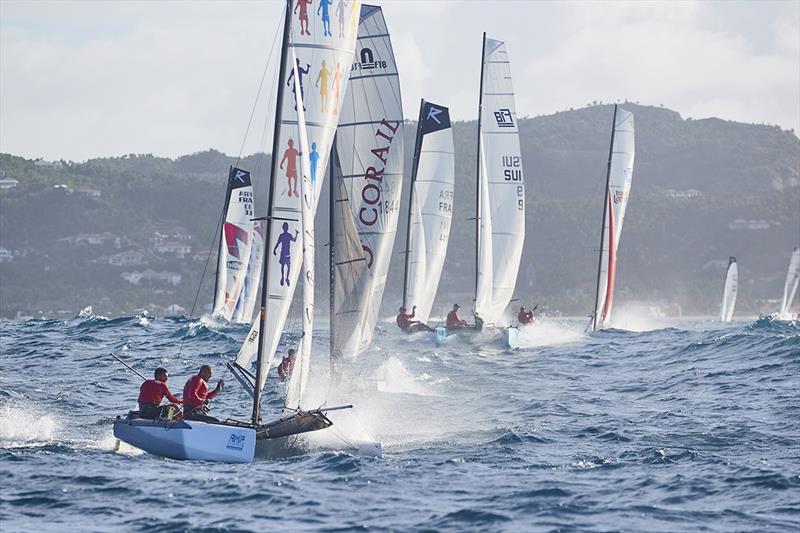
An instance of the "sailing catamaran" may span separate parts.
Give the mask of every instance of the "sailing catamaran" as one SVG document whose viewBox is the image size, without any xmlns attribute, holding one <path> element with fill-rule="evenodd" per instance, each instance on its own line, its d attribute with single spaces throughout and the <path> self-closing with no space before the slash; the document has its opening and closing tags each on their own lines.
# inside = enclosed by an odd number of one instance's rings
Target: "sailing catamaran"
<svg viewBox="0 0 800 533">
<path fill-rule="evenodd" d="M 790 309 L 800 282 L 800 248 L 795 248 L 791 255 L 783 295 L 780 312 L 781 319 L 791 319 Z"/>
<path fill-rule="evenodd" d="M 449 239 L 453 205 L 455 166 L 454 143 L 448 108 L 423 100 L 421 101 L 414 153 L 406 237 L 403 306 L 409 310 L 416 308 L 415 319 L 423 323 L 428 322 L 444 264 Z"/>
<path fill-rule="evenodd" d="M 484 32 L 483 38 L 478 127 L 476 198 L 476 251 L 475 326 L 454 331 L 446 327 L 437 327 L 437 343 L 444 341 L 448 335 L 466 330 L 476 331 L 501 327 L 502 314 L 512 299 L 520 264 L 525 235 L 525 189 L 516 110 L 509 59 L 504 42 L 488 38 Z M 506 341 L 509 346 L 516 347 L 516 328 L 505 328 Z"/>
<path fill-rule="evenodd" d="M 351 361 L 371 345 L 383 296 L 396 233 L 402 189 L 403 167 L 403 117 L 399 78 L 390 36 L 381 7 L 363 4 L 360 13 L 355 54 L 335 141 L 335 163 L 332 167 L 332 188 L 335 205 L 331 227 L 333 248 L 332 291 L 332 318 L 331 363 L 337 373 L 343 361 Z"/>
<path fill-rule="evenodd" d="M 251 323 L 255 302 L 255 296 L 260 275 L 260 251 L 262 247 L 257 242 L 258 236 L 253 219 L 253 189 L 250 172 L 231 166 L 229 173 L 223 215 L 223 221 L 219 238 L 218 260 L 213 309 L 213 315 L 235 323 Z"/>
<path fill-rule="evenodd" d="M 348 80 L 341 69 L 351 63 L 355 44 L 355 25 L 352 18 L 343 18 L 338 32 L 334 34 L 326 21 L 309 24 L 308 17 L 301 11 L 298 24 L 292 24 L 293 1 L 287 0 L 278 81 L 278 90 L 273 139 L 271 178 L 265 229 L 264 265 L 262 269 L 260 311 L 235 361 L 229 368 L 253 398 L 251 419 L 248 423 L 229 419 L 221 423 L 140 419 L 132 412 L 124 419 L 118 418 L 113 427 L 117 438 L 151 453 L 173 458 L 236 462 L 249 462 L 253 460 L 257 440 L 271 439 L 326 428 L 332 424 L 322 410 L 303 411 L 301 401 L 307 376 L 313 312 L 313 219 L 324 174 L 317 179 L 318 169 L 325 168 L 339 115 L 339 94 L 344 92 Z M 299 275 L 301 265 L 304 271 L 304 316 L 304 336 L 301 342 L 301 354 L 295 362 L 285 403 L 295 413 L 267 424 L 261 424 L 261 402 L 267 375 L 283 329 Z M 319 90 L 306 93 L 304 79 L 315 72 Z M 293 90 L 294 99 L 284 99 L 284 87 Z M 358 14 L 361 2 L 354 0 L 349 6 Z M 302 248 L 308 249 L 309 259 L 305 261 Z M 255 374 L 249 369 L 254 361 Z M 302 177 L 298 184 L 298 166 Z M 302 243 L 296 242 L 302 231 Z M 296 139 L 301 150 L 294 148 Z"/>
<path fill-rule="evenodd" d="M 723 290 L 723 299 L 720 318 L 721 322 L 731 322 L 734 311 L 738 289 L 738 267 L 735 257 L 730 257 L 729 264 L 727 268 Z"/>
<path fill-rule="evenodd" d="M 598 264 L 595 304 L 589 327 L 590 332 L 607 327 L 612 309 L 616 274 L 617 253 L 630 191 L 635 152 L 634 129 L 634 119 L 632 113 L 615 105 L 614 112 L 607 170 L 600 249 Z"/>
</svg>

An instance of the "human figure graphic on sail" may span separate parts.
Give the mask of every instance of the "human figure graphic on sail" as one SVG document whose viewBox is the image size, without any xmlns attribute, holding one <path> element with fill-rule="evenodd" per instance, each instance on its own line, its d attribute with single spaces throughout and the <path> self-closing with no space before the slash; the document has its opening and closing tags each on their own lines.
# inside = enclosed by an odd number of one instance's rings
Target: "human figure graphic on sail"
<svg viewBox="0 0 800 533">
<path fill-rule="evenodd" d="M 298 17 L 300 22 L 301 35 L 305 34 L 308 35 L 312 35 L 308 29 L 308 12 L 307 8 L 312 2 L 312 0 L 297 0 L 297 2 L 293 12 L 297 14 L 299 7 L 299 13 Z"/>
<path fill-rule="evenodd" d="M 312 186 L 315 186 L 316 182 L 317 165 L 320 156 L 316 148 L 316 142 L 312 142 L 311 151 L 309 155 L 311 176 L 311 182 Z"/>
<path fill-rule="evenodd" d="M 294 144 L 293 139 L 289 138 L 287 142 L 288 147 L 284 152 L 283 157 L 278 168 L 283 169 L 285 162 L 286 164 L 286 175 L 288 187 L 288 196 L 291 197 L 294 190 L 294 196 L 299 196 L 297 189 L 297 158 L 300 154 L 300 152 L 294 148 Z M 291 185 L 294 180 L 294 187 Z"/>
<path fill-rule="evenodd" d="M 303 101 L 303 105 L 304 111 L 306 110 L 304 92 L 304 83 L 303 85 L 304 76 L 308 74 L 310 68 L 310 64 L 307 64 L 306 69 L 302 69 L 300 65 L 300 59 L 296 57 L 296 69 L 299 74 L 299 83 L 301 91 L 301 97 Z M 289 76 L 287 80 L 287 86 L 291 87 L 293 92 L 295 105 L 294 106 L 295 111 L 297 110 L 296 97 L 296 87 L 294 83 L 294 69 L 292 69 Z"/>
<path fill-rule="evenodd" d="M 335 13 L 338 17 L 339 29 L 339 37 L 342 38 L 344 37 L 345 18 L 345 12 L 347 5 L 350 2 L 347 0 L 339 0 L 336 8 Z"/>
<path fill-rule="evenodd" d="M 281 277 L 280 286 L 290 286 L 291 251 L 291 243 L 296 241 L 299 233 L 296 229 L 293 237 L 289 232 L 289 226 L 287 222 L 284 222 L 282 226 L 283 232 L 279 235 L 276 243 L 273 249 L 273 255 L 277 255 L 277 250 L 280 245 L 281 249 L 279 261 L 281 267 Z"/>
<path fill-rule="evenodd" d="M 334 110 L 338 109 L 339 104 L 340 92 L 340 84 L 343 74 L 340 63 L 337 63 L 335 71 L 333 77 L 333 82 L 334 102 L 333 106 Z"/>
<path fill-rule="evenodd" d="M 317 14 L 320 15 L 320 11 L 322 12 L 321 15 L 323 23 L 324 32 L 324 36 L 332 36 L 330 28 L 330 16 L 329 9 L 333 2 L 333 0 L 320 0 L 319 6 L 317 10 Z"/>
<path fill-rule="evenodd" d="M 321 111 L 326 114 L 327 112 L 329 89 L 329 84 L 328 80 L 332 73 L 329 69 L 327 69 L 325 60 L 322 60 L 320 70 L 316 79 L 316 86 L 319 87 L 321 106 Z"/>
</svg>

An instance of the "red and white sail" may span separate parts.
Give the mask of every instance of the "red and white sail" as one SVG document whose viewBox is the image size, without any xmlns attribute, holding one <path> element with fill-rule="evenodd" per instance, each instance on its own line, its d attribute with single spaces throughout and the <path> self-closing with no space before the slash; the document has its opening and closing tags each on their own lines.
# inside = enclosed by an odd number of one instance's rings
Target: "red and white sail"
<svg viewBox="0 0 800 533">
<path fill-rule="evenodd" d="M 607 178 L 607 186 L 604 196 L 604 216 L 598 272 L 596 299 L 592 325 L 593 331 L 607 326 L 612 311 L 617 265 L 617 255 L 625 214 L 630 192 L 635 152 L 634 127 L 634 118 L 631 112 L 615 106 L 611 146 Z"/>
</svg>

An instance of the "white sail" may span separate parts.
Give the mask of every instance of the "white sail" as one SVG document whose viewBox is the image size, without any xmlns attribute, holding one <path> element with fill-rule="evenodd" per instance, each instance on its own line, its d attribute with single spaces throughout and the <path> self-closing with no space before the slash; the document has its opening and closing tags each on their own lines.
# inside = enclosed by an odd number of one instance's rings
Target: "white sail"
<svg viewBox="0 0 800 533">
<path fill-rule="evenodd" d="M 630 191 L 635 153 L 634 126 L 634 118 L 631 112 L 615 106 L 610 154 L 608 167 L 607 186 L 604 197 L 604 216 L 598 272 L 596 300 L 593 318 L 593 330 L 607 326 L 610 317 L 613 301 L 616 273 L 617 252 Z"/>
<path fill-rule="evenodd" d="M 788 315 L 800 282 L 800 248 L 795 248 L 792 253 L 788 269 L 783 295 L 780 313 L 783 316 Z"/>
<path fill-rule="evenodd" d="M 232 167 L 229 173 L 223 222 L 221 230 L 213 314 L 229 321 L 240 322 L 249 322 L 250 316 L 243 320 L 236 314 L 247 279 L 247 273 L 251 258 L 251 249 L 254 237 L 253 222 L 253 188 L 251 182 L 250 172 Z"/>
<path fill-rule="evenodd" d="M 477 275 L 475 313 L 486 324 L 497 324 L 513 296 L 521 258 L 525 235 L 525 189 L 517 119 L 509 58 L 503 42 L 484 37 L 479 132 L 478 198 Z"/>
<path fill-rule="evenodd" d="M 354 348 L 343 350 L 343 355 L 351 357 L 367 348 L 372 340 L 386 282 L 395 237 L 401 195 L 403 162 L 403 116 L 398 75 L 390 39 L 381 8 L 374 6 L 362 6 L 355 59 L 351 68 L 349 84 L 336 138 L 337 152 L 340 162 L 347 195 L 367 262 L 368 277 L 358 289 L 365 291 L 364 306 L 359 310 L 356 326 L 351 332 L 348 339 L 338 339 L 342 346 Z"/>
<path fill-rule="evenodd" d="M 416 306 L 415 319 L 424 322 L 428 321 L 435 297 L 444 263 L 449 237 L 452 214 L 455 166 L 453 137 L 448 108 L 422 100 L 421 104 L 415 153 L 415 167 L 412 172 L 412 181 L 407 239 L 404 306 L 410 310 Z"/>
<path fill-rule="evenodd" d="M 285 405 L 292 409 L 301 409 L 301 403 L 310 368 L 314 310 L 314 273 L 315 251 L 314 214 L 316 203 L 315 191 L 310 178 L 310 162 L 308 154 L 309 147 L 305 119 L 300 91 L 296 91 L 298 131 L 300 148 L 301 202 L 301 227 L 303 260 L 302 297 L 303 306 L 302 319 L 302 335 L 290 376 L 286 392 Z M 295 81 L 299 78 L 295 67 Z"/>
<path fill-rule="evenodd" d="M 333 4 L 319 4 L 317 11 L 305 4 L 294 5 L 288 36 L 289 55 L 279 82 L 285 86 L 287 94 L 276 114 L 278 125 L 274 142 L 279 148 L 272 156 L 274 181 L 270 184 L 269 227 L 265 248 L 266 270 L 262 275 L 266 283 L 265 327 L 260 338 L 262 355 L 257 373 L 261 378 L 258 388 L 262 390 L 283 330 L 302 266 L 301 211 L 299 164 L 300 157 L 298 124 L 296 106 L 299 100 L 305 107 L 306 129 L 310 146 L 308 153 L 310 179 L 315 198 L 318 198 L 348 80 L 347 69 L 352 62 L 360 0 L 350 0 L 344 17 L 337 19 Z M 253 360 L 240 357 L 235 361 L 238 367 L 249 368 Z"/>
<path fill-rule="evenodd" d="M 723 292 L 723 300 L 720 320 L 723 322 L 731 322 L 734 311 L 738 289 L 738 266 L 735 258 L 731 256 L 726 274 Z"/>
</svg>

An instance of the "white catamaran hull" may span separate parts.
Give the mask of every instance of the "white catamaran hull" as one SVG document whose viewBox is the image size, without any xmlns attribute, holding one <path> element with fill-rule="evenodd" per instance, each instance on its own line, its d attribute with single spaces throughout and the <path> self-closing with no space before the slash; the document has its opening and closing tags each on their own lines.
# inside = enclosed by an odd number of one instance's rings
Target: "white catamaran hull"
<svg viewBox="0 0 800 533">
<path fill-rule="evenodd" d="M 453 330 L 449 329 L 445 326 L 438 326 L 436 329 L 436 345 L 441 346 L 450 343 L 453 338 L 460 337 L 469 340 L 474 343 L 480 342 L 493 343 L 495 342 L 502 343 L 503 347 L 511 349 L 515 349 L 519 348 L 519 328 L 511 326 L 505 328 L 485 327 L 481 329 L 472 326 Z"/>
<path fill-rule="evenodd" d="M 235 463 L 248 463 L 253 461 L 256 439 L 256 431 L 252 428 L 183 420 L 153 420 L 137 418 L 116 418 L 113 428 L 114 436 L 118 439 L 151 454 L 178 460 L 200 460 Z"/>
</svg>

